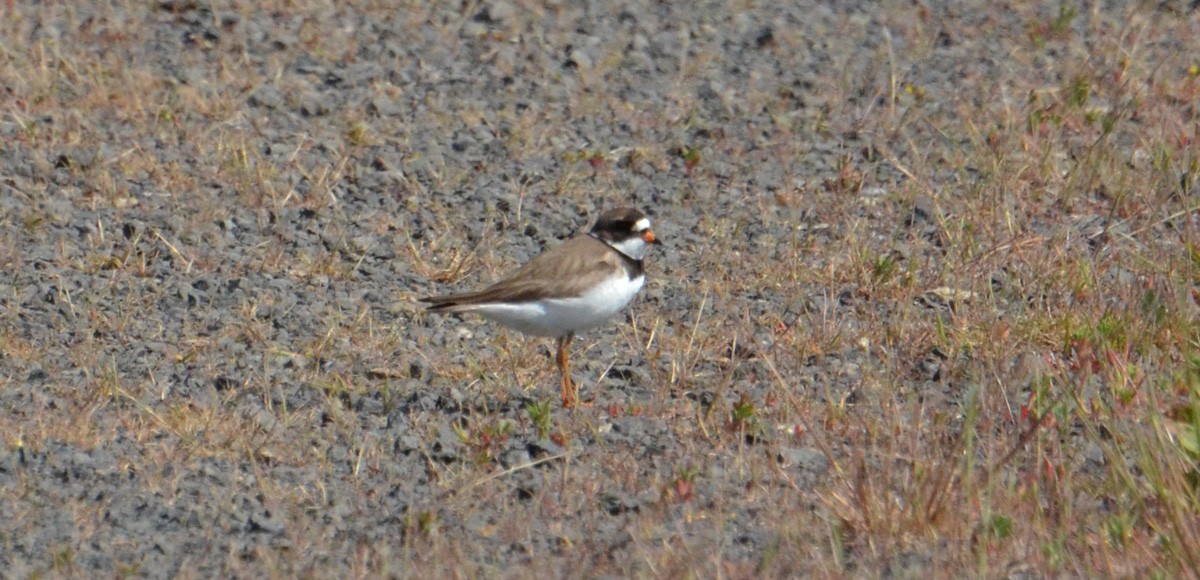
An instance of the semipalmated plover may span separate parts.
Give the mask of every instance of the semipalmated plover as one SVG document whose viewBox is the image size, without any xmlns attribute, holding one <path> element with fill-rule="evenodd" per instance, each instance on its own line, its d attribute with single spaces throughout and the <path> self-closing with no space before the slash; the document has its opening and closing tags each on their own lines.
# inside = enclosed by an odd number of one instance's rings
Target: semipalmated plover
<svg viewBox="0 0 1200 580">
<path fill-rule="evenodd" d="M 652 232 L 650 220 L 641 212 L 630 208 L 618 208 L 603 213 L 588 233 L 577 236 L 539 255 L 509 276 L 480 291 L 424 298 L 432 312 L 472 312 L 526 334 L 557 338 L 556 362 L 561 374 L 560 384 L 563 406 L 570 408 L 579 402 L 578 388 L 570 377 L 569 346 L 575 334 L 599 326 L 626 306 L 643 287 L 645 280 L 643 260 L 649 245 L 660 243 Z"/>
</svg>

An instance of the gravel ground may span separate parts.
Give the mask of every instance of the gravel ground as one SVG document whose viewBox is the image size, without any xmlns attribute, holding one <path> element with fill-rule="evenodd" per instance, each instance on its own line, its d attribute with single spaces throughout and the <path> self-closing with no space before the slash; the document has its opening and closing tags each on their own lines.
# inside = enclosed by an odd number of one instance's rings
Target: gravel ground
<svg viewBox="0 0 1200 580">
<path fill-rule="evenodd" d="M 904 392 L 934 408 L 955 408 L 965 389 L 958 362 L 933 349 L 887 356 L 847 339 L 831 338 L 817 355 L 778 359 L 779 333 L 835 323 L 840 337 L 909 307 L 931 318 L 951 301 L 899 307 L 852 286 L 826 287 L 802 273 L 847 269 L 851 239 L 935 270 L 944 258 L 939 213 L 971 179 L 953 153 L 966 145 L 962 104 L 984 102 L 998 110 L 1023 104 L 1028 94 L 1006 88 L 1035 79 L 1060 86 L 1066 61 L 1087 62 L 1086 42 L 1048 43 L 1013 63 L 1014 46 L 1029 46 L 1030 23 L 1053 18 L 1058 4 L 811 2 L 479 2 L 421 5 L 164 1 L 149 3 L 19 3 L 3 8 L 8 87 L 0 150 L 0 422 L 7 444 L 0 456 L 0 563 L 8 576 L 390 576 L 438 569 L 468 576 L 653 576 L 829 573 L 829 532 L 799 525 L 831 517 L 814 490 L 830 479 L 830 457 L 847 453 L 798 436 L 804 409 L 857 400 L 866 377 L 895 373 Z M 549 346 L 473 318 L 424 315 L 416 297 L 477 287 L 585 227 L 598 212 L 617 204 L 643 208 L 666 243 L 648 259 L 649 284 L 624 318 L 577 340 L 574 373 L 596 405 L 573 413 L 559 408 Z M 930 540 L 880 561 L 846 550 L 840 573 L 913 576 L 939 569 L 939 542 Z M 1132 8 L 1102 3 L 1071 22 L 1081 39 L 1116 25 Z M 763 415 L 786 383 L 789 410 L 731 427 L 739 402 L 753 401 Z M 914 188 L 906 167 L 933 167 Z M 543 430 L 529 408 L 549 401 Z"/>
</svg>

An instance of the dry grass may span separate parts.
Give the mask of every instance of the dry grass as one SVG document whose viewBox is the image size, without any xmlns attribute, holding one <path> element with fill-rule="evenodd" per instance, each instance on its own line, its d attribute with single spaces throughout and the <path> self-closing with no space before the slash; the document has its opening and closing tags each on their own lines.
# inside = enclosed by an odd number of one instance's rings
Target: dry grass
<svg viewBox="0 0 1200 580">
<path fill-rule="evenodd" d="M 346 23 L 365 13 L 402 30 L 425 30 L 428 47 L 462 47 L 472 12 L 427 7 L 305 2 L 215 5 L 174 64 L 205 73 L 186 82 L 165 77 L 145 47 L 147 37 L 174 43 L 179 12 L 114 1 L 84 19 L 70 6 L 51 6 L 64 33 L 34 30 L 36 6 L 0 7 L 0 37 L 30 40 L 0 47 L 5 163 L 25 167 L 0 184 L 3 194 L 23 201 L 0 214 L 0 266 L 6 271 L 0 315 L 1 390 L 13 394 L 0 417 L 8 454 L 50 453 L 61 445 L 119 456 L 99 479 L 126 481 L 186 517 L 212 518 L 179 574 L 388 576 L 437 569 L 463 576 L 511 574 L 681 576 L 1008 575 L 1196 576 L 1200 571 L 1200 379 L 1198 194 L 1200 21 L 1180 3 L 1122 8 L 1019 5 L 944 14 L 920 4 L 885 4 L 875 18 L 845 17 L 824 32 L 826 64 L 808 83 L 784 83 L 749 64 L 746 83 L 719 88 L 718 106 L 699 98 L 694 84 L 726 66 L 720 47 L 689 36 L 663 93 L 622 93 L 623 37 L 571 71 L 514 39 L 569 45 L 569 8 L 526 2 L 484 41 L 481 69 L 495 75 L 545 74 L 554 106 L 516 106 L 525 96 L 436 92 L 446 71 L 416 65 L 410 85 L 374 80 L 369 95 L 406 104 L 403 114 L 368 116 L 357 102 L 306 120 L 311 132 L 283 137 L 269 131 L 273 113 L 246 104 L 272 85 L 289 111 L 302 106 L 313 79 L 292 71 L 297 54 L 326 65 L 353 62 L 364 40 Z M 409 329 L 429 323 L 410 301 L 430 289 L 489 278 L 520 260 L 505 249 L 531 223 L 550 241 L 563 226 L 530 219 L 529 207 L 615 199 L 638 178 L 661 184 L 661 227 L 680 229 L 677 257 L 653 264 L 650 296 L 609 341 L 648 372 L 648 397 L 606 392 L 599 376 L 617 362 L 580 345 L 581 377 L 598 407 L 573 415 L 541 406 L 555 377 L 539 344 L 518 338 L 456 339 Z M 68 529 L 30 571 L 88 574 L 75 555 L 100 544 L 115 574 L 144 574 L 133 546 L 106 543 L 107 512 L 130 508 L 105 495 L 46 497 L 31 475 L 4 478 L 0 501 L 13 506 L 3 542 L 56 522 Z M 452 192 L 476 188 L 490 172 L 549 160 L 557 172 L 506 183 L 522 202 L 487 217 L 507 227 L 463 238 Z M 353 290 L 378 244 L 395 244 L 393 273 L 429 284 L 389 290 L 390 310 L 319 298 Z M 359 213 L 341 201 L 382 144 L 397 147 L 404 172 L 389 193 L 396 205 Z M 463 167 L 422 147 L 463 130 L 486 132 L 504 143 L 508 156 Z M 222 27 L 220 15 L 256 20 L 291 43 L 263 59 L 246 56 L 253 35 L 231 23 L 219 44 L 206 43 L 203 26 Z M 262 280 L 232 301 L 166 311 L 200 279 L 214 285 Z M 765 48 L 773 62 L 812 54 L 813 30 L 775 29 Z M 283 526 L 277 543 L 231 539 L 243 507 Z M 816 449 L 830 465 L 819 477 L 779 461 L 789 449 Z M 509 465 L 509 441 L 554 440 L 559 450 Z M 589 143 L 579 118 L 624 128 L 628 143 Z M 237 221 L 272 233 L 230 263 Z M 421 474 L 398 468 L 393 453 L 404 436 L 420 442 Z M 37 275 L 22 248 L 49 248 L 49 271 L 83 275 Z M 709 208 L 695 224 L 670 224 L 673 210 L 691 203 Z M 454 462 L 436 458 L 447 428 L 465 449 Z M 645 439 L 607 439 L 618 421 L 629 421 Z M 455 412 L 411 402 L 424 396 L 455 402 Z M 755 168 L 775 166 L 775 184 L 757 183 Z M 33 291 L 50 307 L 22 311 Z M 35 389 L 26 379 L 34 367 L 49 377 Z M 318 218 L 275 223 L 305 209 Z M 281 335 L 274 323 L 305 313 Z M 405 216 L 427 216 L 419 236 Z"/>
</svg>

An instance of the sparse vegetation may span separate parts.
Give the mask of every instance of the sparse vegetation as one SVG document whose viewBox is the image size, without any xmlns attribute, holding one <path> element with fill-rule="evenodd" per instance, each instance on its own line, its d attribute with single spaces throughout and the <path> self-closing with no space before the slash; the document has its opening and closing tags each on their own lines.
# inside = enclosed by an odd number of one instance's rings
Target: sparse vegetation
<svg viewBox="0 0 1200 580">
<path fill-rule="evenodd" d="M 13 576 L 468 576 L 768 577 L 885 576 L 1188 577 L 1200 574 L 1200 311 L 1200 21 L 1186 3 L 967 3 L 944 12 L 919 3 L 833 3 L 809 10 L 782 3 L 685 4 L 489 2 L 116 2 L 0 4 L 0 465 L 0 569 Z M 427 318 L 415 298 L 493 278 L 617 203 L 648 208 L 666 250 L 648 259 L 648 287 L 625 317 L 577 342 L 575 375 L 593 406 L 569 412 L 551 403 L 556 377 L 542 344 L 467 318 Z"/>
</svg>

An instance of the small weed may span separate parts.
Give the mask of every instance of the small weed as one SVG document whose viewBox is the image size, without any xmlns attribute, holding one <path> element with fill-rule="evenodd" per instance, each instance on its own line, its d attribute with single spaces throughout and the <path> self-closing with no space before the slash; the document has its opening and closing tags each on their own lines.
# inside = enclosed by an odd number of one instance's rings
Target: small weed
<svg viewBox="0 0 1200 580">
<path fill-rule="evenodd" d="M 876 257 L 872 265 L 872 279 L 875 284 L 880 284 L 888 282 L 895 277 L 899 270 L 899 264 L 894 255 L 889 252 Z"/>
<path fill-rule="evenodd" d="M 1042 548 L 1042 552 L 1049 570 L 1057 570 L 1063 568 L 1069 558 L 1067 548 L 1063 539 L 1057 538 L 1044 544 Z"/>
<path fill-rule="evenodd" d="M 922 86 L 918 86 L 907 83 L 905 85 L 905 93 L 913 97 L 917 101 L 924 101 L 926 97 L 926 88 Z"/>
<path fill-rule="evenodd" d="M 765 434 L 765 430 L 758 417 L 758 411 L 755 405 L 748 395 L 743 394 L 737 403 L 732 407 L 726 427 L 728 431 L 744 435 L 748 442 L 753 442 L 759 439 Z"/>
<path fill-rule="evenodd" d="M 439 519 L 436 513 L 427 510 L 423 510 L 416 513 L 415 515 L 410 512 L 405 519 L 405 530 L 410 533 L 414 533 L 427 538 L 436 534 L 439 523 Z"/>
<path fill-rule="evenodd" d="M 546 439 L 553 427 L 552 418 L 552 404 L 548 401 L 529 402 L 525 407 L 539 439 Z"/>
<path fill-rule="evenodd" d="M 51 564 L 51 569 L 58 571 L 65 571 L 73 568 L 75 559 L 75 551 L 69 546 L 63 546 L 53 552 Z"/>
<path fill-rule="evenodd" d="M 1134 523 L 1132 516 L 1125 514 L 1117 514 L 1104 521 L 1104 527 L 1107 538 L 1110 544 L 1115 547 L 1122 548 L 1126 546 L 1129 542 L 1133 533 Z"/>
<path fill-rule="evenodd" d="M 562 154 L 563 159 L 569 163 L 575 163 L 585 161 L 590 165 L 593 170 L 597 170 L 605 165 L 607 161 L 608 155 L 603 149 L 582 149 L 578 151 L 567 151 Z"/>
<path fill-rule="evenodd" d="M 346 137 L 351 144 L 358 146 L 369 145 L 370 127 L 367 123 L 361 121 L 355 121 L 346 131 Z"/>
<path fill-rule="evenodd" d="M 1071 107 L 1080 108 L 1084 107 L 1088 103 L 1092 90 L 1091 82 L 1085 77 L 1081 75 L 1076 77 L 1068 89 L 1068 103 Z"/>
<path fill-rule="evenodd" d="M 679 149 L 679 157 L 683 160 L 686 171 L 689 177 L 693 175 L 694 169 L 701 164 L 702 158 L 700 149 L 688 146 L 684 146 Z"/>
<path fill-rule="evenodd" d="M 1114 349 L 1122 349 L 1126 345 L 1128 340 L 1127 331 L 1128 321 L 1124 320 L 1111 311 L 1107 311 L 1102 316 L 1095 328 L 1094 336 L 1096 342 L 1107 348 Z"/>
<path fill-rule="evenodd" d="M 496 459 L 498 451 L 506 445 L 513 431 L 513 423 L 503 419 L 498 419 L 472 431 L 468 430 L 461 422 L 456 422 L 453 426 L 454 431 L 464 445 L 471 450 L 474 460 L 479 464 L 490 463 Z"/>
<path fill-rule="evenodd" d="M 1010 536 L 1013 530 L 1013 521 L 1011 518 L 997 514 L 993 514 L 989 519 L 988 525 L 989 531 L 991 536 L 998 539 L 1004 539 Z"/>
<path fill-rule="evenodd" d="M 694 497 L 695 491 L 695 482 L 699 474 L 699 470 L 690 466 L 677 469 L 676 474 L 664 491 L 664 497 L 674 502 L 683 503 L 691 501 Z"/>
<path fill-rule="evenodd" d="M 141 573 L 144 571 L 140 564 L 124 564 L 117 567 L 116 574 L 118 578 L 135 578 L 145 576 Z"/>
<path fill-rule="evenodd" d="M 1050 21 L 1037 23 L 1029 27 L 1028 37 L 1035 46 L 1041 48 L 1050 40 L 1066 40 L 1070 35 L 1072 23 L 1078 15 L 1078 8 L 1064 1 L 1059 4 L 1058 12 Z"/>
<path fill-rule="evenodd" d="M 600 150 L 594 150 L 587 153 L 586 158 L 592 169 L 597 170 L 602 167 L 603 167 L 606 161 L 606 157 L 604 152 Z"/>
<path fill-rule="evenodd" d="M 482 443 L 490 445 L 494 443 L 506 441 L 513 431 L 513 424 L 509 421 L 505 420 L 501 420 L 496 423 L 487 425 L 481 432 L 480 439 Z"/>
<path fill-rule="evenodd" d="M 1070 30 L 1071 23 L 1074 21 L 1078 14 L 1078 8 L 1064 0 L 1060 3 L 1058 12 L 1050 26 L 1050 32 L 1056 37 L 1064 37 Z"/>
<path fill-rule="evenodd" d="M 641 149 L 635 148 L 630 148 L 625 155 L 621 164 L 625 167 L 631 169 L 636 169 L 640 163 L 646 160 L 646 154 Z"/>
<path fill-rule="evenodd" d="M 45 221 L 45 217 L 42 215 L 30 215 L 22 220 L 22 229 L 28 234 L 32 235 Z"/>
<path fill-rule="evenodd" d="M 470 433 L 461 421 L 456 421 L 450 425 L 461 443 L 466 444 L 470 443 Z"/>
<path fill-rule="evenodd" d="M 824 185 L 826 190 L 837 193 L 851 194 L 855 194 L 862 190 L 865 179 L 862 173 L 856 169 L 852 161 L 846 156 L 842 161 L 836 178 L 827 179 Z"/>
</svg>

